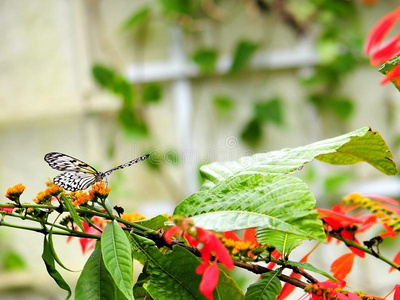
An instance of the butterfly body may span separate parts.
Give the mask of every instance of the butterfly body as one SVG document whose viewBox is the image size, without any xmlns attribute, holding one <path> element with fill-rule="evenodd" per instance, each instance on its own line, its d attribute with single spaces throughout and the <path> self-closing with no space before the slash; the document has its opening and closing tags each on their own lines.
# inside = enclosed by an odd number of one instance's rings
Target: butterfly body
<svg viewBox="0 0 400 300">
<path fill-rule="evenodd" d="M 50 152 L 45 155 L 44 160 L 54 169 L 65 172 L 60 174 L 53 179 L 54 184 L 58 185 L 69 191 L 75 191 L 87 189 L 90 186 L 97 182 L 101 182 L 114 171 L 130 166 L 146 159 L 150 156 L 148 155 L 142 156 L 132 160 L 124 164 L 104 172 L 98 172 L 95 168 L 80 160 L 68 155 L 56 152 Z"/>
</svg>

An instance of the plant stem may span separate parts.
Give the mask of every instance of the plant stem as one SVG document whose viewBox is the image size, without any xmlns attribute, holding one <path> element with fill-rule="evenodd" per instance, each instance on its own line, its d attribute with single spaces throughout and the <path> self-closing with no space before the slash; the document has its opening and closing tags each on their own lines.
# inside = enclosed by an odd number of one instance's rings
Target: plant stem
<svg viewBox="0 0 400 300">
<path fill-rule="evenodd" d="M 348 240 L 339 235 L 333 234 L 329 232 L 327 234 L 343 242 L 349 247 L 353 247 L 358 249 L 366 253 L 379 259 L 388 264 L 399 271 L 400 271 L 400 266 L 378 253 L 374 252 L 367 248 L 351 240 Z"/>
</svg>

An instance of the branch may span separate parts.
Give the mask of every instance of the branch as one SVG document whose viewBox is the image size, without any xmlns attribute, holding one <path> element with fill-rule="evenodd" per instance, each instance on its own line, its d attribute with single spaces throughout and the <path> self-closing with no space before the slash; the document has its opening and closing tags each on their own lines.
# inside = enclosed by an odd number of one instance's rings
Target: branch
<svg viewBox="0 0 400 300">
<path fill-rule="evenodd" d="M 334 234 L 330 232 L 327 232 L 328 235 L 333 237 L 343 242 L 349 247 L 353 247 L 358 249 L 366 253 L 379 259 L 388 264 L 399 271 L 400 271 L 400 266 L 395 263 L 387 258 L 355 242 L 351 240 L 348 240 L 339 235 Z"/>
</svg>

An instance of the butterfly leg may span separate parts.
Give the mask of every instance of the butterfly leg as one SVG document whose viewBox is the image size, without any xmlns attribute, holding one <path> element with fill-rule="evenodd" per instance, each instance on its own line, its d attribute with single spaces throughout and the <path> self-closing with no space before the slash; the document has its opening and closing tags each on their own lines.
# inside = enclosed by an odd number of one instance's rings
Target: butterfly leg
<svg viewBox="0 0 400 300">
<path fill-rule="evenodd" d="M 103 179 L 106 185 L 106 189 L 108 186 L 108 181 L 106 176 L 104 179 Z"/>
</svg>

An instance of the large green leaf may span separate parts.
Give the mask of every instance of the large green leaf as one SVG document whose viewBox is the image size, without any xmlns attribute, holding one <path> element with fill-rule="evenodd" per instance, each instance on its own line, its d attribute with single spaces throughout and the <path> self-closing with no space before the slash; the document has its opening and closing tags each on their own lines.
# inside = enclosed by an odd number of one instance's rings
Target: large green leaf
<svg viewBox="0 0 400 300">
<path fill-rule="evenodd" d="M 257 231 L 257 241 L 262 244 L 266 244 L 269 246 L 274 246 L 284 257 L 290 254 L 291 251 L 298 246 L 299 246 L 304 238 L 300 236 L 277 231 L 266 228 L 259 228 Z"/>
<path fill-rule="evenodd" d="M 59 272 L 57 270 L 56 271 L 54 258 L 51 251 L 49 242 L 48 241 L 46 236 L 45 235 L 43 249 L 42 258 L 45 264 L 47 271 L 49 274 L 54 280 L 60 288 L 68 292 L 66 299 L 69 299 L 71 296 L 71 290 L 69 286 L 65 281 Z"/>
<path fill-rule="evenodd" d="M 200 259 L 185 249 L 179 246 L 174 246 L 173 251 L 166 255 L 161 253 L 156 246 L 152 246 L 150 242 L 146 242 L 145 239 L 131 233 L 130 240 L 135 251 L 141 251 L 146 257 L 148 264 L 147 273 L 150 274 L 149 281 L 143 285 L 144 287 L 153 298 L 158 300 L 181 299 L 206 299 L 199 291 L 199 285 L 201 280 L 201 276 L 197 275 L 195 271 L 196 267 L 200 264 Z M 233 279 L 220 270 L 220 274 L 218 286 L 214 292 L 214 299 L 228 299 L 232 300 L 239 299 L 243 299 L 243 294 Z"/>
<path fill-rule="evenodd" d="M 262 274 L 262 278 L 257 281 L 248 287 L 245 297 L 245 300 L 276 300 L 281 291 L 281 285 L 280 281 L 277 276 L 278 276 L 278 272 L 270 272 Z"/>
<path fill-rule="evenodd" d="M 133 264 L 131 254 L 131 246 L 127 236 L 125 234 L 122 229 L 115 220 L 112 223 L 108 223 L 101 236 L 101 250 L 106 268 L 114 280 L 119 289 L 128 300 L 134 299 L 132 290 L 133 288 Z"/>
<path fill-rule="evenodd" d="M 261 175 L 257 174 L 247 174 L 230 178 L 208 189 L 202 190 L 190 196 L 184 200 L 176 207 L 174 214 L 191 217 L 198 226 L 217 231 L 238 230 L 253 227 L 264 227 L 288 233 L 296 234 L 304 237 L 324 241 L 325 235 L 321 221 L 317 219 L 317 214 L 313 209 L 315 205 L 315 198 L 307 186 L 300 179 L 278 174 Z"/>
<path fill-rule="evenodd" d="M 307 163 L 311 162 L 315 158 L 322 161 L 333 164 L 341 164 L 346 165 L 361 162 L 367 162 L 382 172 L 389 175 L 393 175 L 397 173 L 396 165 L 392 160 L 392 154 L 387 145 L 379 133 L 372 131 L 369 127 L 365 127 L 344 135 L 329 139 L 320 141 L 309 145 L 296 148 L 291 148 L 243 157 L 237 161 L 231 162 L 218 162 L 202 166 L 200 170 L 203 177 L 214 184 L 224 180 L 235 175 L 242 174 L 257 173 L 261 174 L 276 173 L 281 173 L 288 174 L 300 169 Z"/>
<path fill-rule="evenodd" d="M 111 299 L 115 299 L 118 289 L 112 277 L 105 267 L 100 247 L 96 247 L 96 248 L 91 255 L 87 261 L 81 274 L 78 280 L 75 290 L 75 300 L 90 300 Z"/>
</svg>

